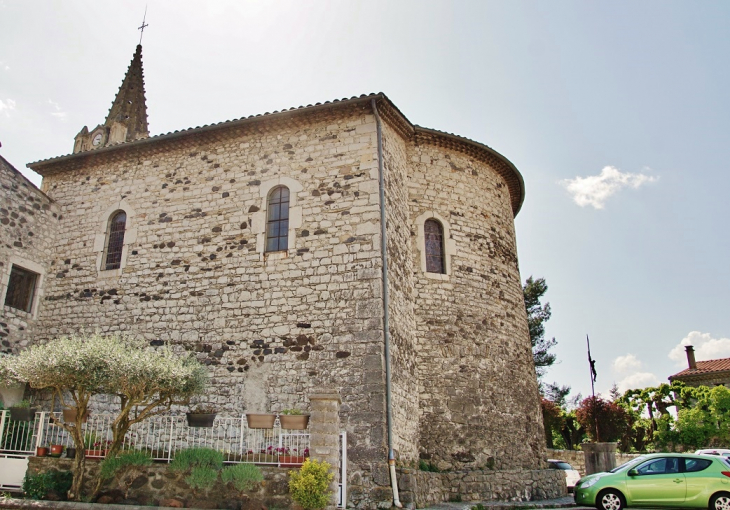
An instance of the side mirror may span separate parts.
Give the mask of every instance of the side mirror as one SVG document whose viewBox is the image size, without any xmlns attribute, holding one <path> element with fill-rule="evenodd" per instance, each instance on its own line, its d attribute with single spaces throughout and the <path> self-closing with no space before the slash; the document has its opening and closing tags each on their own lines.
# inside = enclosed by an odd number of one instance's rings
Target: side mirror
<svg viewBox="0 0 730 510">
<path fill-rule="evenodd" d="M 629 475 L 627 476 L 637 476 L 638 474 L 637 470 L 635 469 L 630 469 L 627 474 Z"/>
</svg>

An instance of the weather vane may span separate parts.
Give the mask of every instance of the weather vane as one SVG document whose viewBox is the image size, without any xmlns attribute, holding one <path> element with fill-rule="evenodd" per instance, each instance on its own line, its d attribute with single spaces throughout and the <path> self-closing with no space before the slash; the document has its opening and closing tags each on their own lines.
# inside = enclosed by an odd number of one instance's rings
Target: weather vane
<svg viewBox="0 0 730 510">
<path fill-rule="evenodd" d="M 145 11 L 142 25 L 137 29 L 141 31 L 139 44 L 141 45 L 144 29 L 145 27 L 149 26 L 149 25 L 145 23 L 146 17 L 147 6 L 145 6 Z"/>
</svg>

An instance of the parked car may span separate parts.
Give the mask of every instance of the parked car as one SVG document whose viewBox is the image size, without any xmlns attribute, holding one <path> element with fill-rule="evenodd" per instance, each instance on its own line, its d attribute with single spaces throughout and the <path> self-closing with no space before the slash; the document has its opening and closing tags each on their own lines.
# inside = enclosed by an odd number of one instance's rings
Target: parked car
<svg viewBox="0 0 730 510">
<path fill-rule="evenodd" d="M 578 481 L 581 477 L 579 472 L 573 468 L 570 464 L 564 461 L 553 459 L 548 459 L 549 468 L 554 469 L 559 469 L 564 471 L 565 473 L 568 492 L 573 492 L 575 486 Z"/>
<path fill-rule="evenodd" d="M 666 507 L 709 508 L 709 510 L 727 510 L 730 506 L 730 459 L 720 456 L 688 454 L 651 454 L 634 459 L 608 472 L 598 473 L 584 477 L 576 484 L 575 493 L 576 505 L 594 505 L 600 510 L 621 510 L 626 507 Z"/>
<path fill-rule="evenodd" d="M 730 449 L 714 448 L 710 448 L 706 449 L 701 449 L 694 452 L 696 454 L 711 455 L 715 455 L 727 457 L 730 457 Z"/>
</svg>

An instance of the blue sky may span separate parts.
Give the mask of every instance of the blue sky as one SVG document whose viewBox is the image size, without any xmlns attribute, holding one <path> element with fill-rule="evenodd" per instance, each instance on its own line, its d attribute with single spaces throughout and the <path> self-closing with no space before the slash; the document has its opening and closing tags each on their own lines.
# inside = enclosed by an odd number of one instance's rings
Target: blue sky
<svg viewBox="0 0 730 510">
<path fill-rule="evenodd" d="M 228 2 L 150 1 L 103 2 L 0 0 L 0 153 L 21 170 L 29 162 L 69 153 L 77 131 L 103 122 L 137 44 L 142 15 L 148 5 L 143 51 L 150 130 L 154 134 L 295 106 L 383 90 L 412 122 L 484 142 L 509 158 L 524 175 L 527 193 L 516 223 L 522 276 L 546 277 L 553 314 L 546 333 L 557 340 L 558 365 L 544 377 L 587 395 L 590 389 L 584 339 L 588 333 L 598 372 L 597 390 L 606 394 L 614 381 L 624 388 L 655 384 L 687 366 L 680 343 L 694 342 L 698 360 L 730 356 L 730 327 L 725 313 L 730 285 L 727 190 L 730 186 L 727 163 L 730 159 L 730 2 L 453 1 Z"/>
</svg>

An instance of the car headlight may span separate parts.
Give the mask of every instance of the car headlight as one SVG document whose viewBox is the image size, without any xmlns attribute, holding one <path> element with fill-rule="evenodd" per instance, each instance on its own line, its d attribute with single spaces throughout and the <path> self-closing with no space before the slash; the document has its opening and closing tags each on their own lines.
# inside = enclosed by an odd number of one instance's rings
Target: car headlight
<svg viewBox="0 0 730 510">
<path fill-rule="evenodd" d="M 588 488 L 596 484 L 600 477 L 596 477 L 591 479 L 584 482 L 580 483 L 580 488 Z"/>
</svg>

